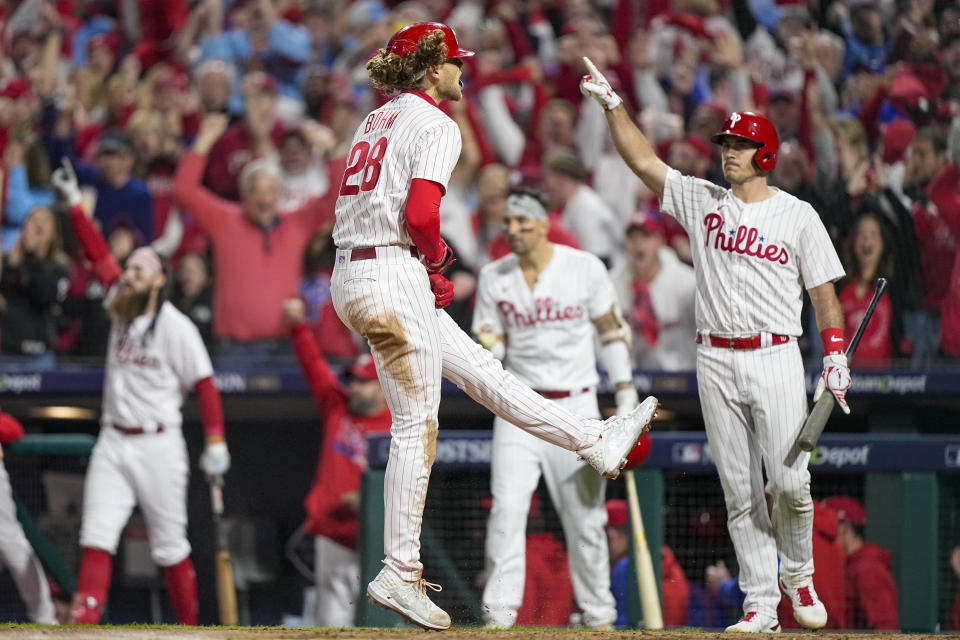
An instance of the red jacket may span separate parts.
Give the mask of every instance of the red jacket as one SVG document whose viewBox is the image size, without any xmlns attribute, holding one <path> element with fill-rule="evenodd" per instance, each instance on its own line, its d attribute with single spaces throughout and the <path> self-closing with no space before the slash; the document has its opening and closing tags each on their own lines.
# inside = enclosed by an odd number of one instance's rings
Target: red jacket
<svg viewBox="0 0 960 640">
<path fill-rule="evenodd" d="M 853 368 L 882 368 L 890 365 L 893 354 L 893 346 L 891 338 L 893 311 L 889 296 L 882 296 L 879 301 L 871 320 L 864 332 L 859 346 L 850 363 Z M 869 287 L 863 291 L 862 295 L 858 295 L 856 282 L 852 281 L 837 295 L 843 312 L 845 323 L 845 335 L 851 337 L 855 334 L 873 296 L 874 288 Z"/>
<path fill-rule="evenodd" d="M 957 191 L 960 186 L 960 172 L 954 164 L 948 164 L 942 168 L 928 186 L 928 196 L 952 234 L 955 242 L 960 243 L 960 196 Z M 955 256 L 948 289 L 943 299 L 941 309 L 941 348 L 950 355 L 960 357 L 960 251 Z"/>
<path fill-rule="evenodd" d="M 573 589 L 568 564 L 568 559 L 563 544 L 548 533 L 529 534 L 526 539 L 526 574 L 523 599 L 516 622 L 518 627 L 539 626 L 567 626 L 572 611 Z"/>
<path fill-rule="evenodd" d="M 674 553 L 667 545 L 662 545 L 661 549 L 662 557 L 662 585 L 663 601 L 662 605 L 663 621 L 665 627 L 680 627 L 688 625 L 689 583 L 683 570 L 677 562 Z"/>
<path fill-rule="evenodd" d="M 311 535 L 327 537 L 348 548 L 357 549 L 358 512 L 341 504 L 341 496 L 359 490 L 362 475 L 367 465 L 366 450 L 368 433 L 389 433 L 392 420 L 389 410 L 385 409 L 374 416 L 355 416 L 349 412 L 346 393 L 337 378 L 327 365 L 308 326 L 303 323 L 292 329 L 291 335 L 296 353 L 323 419 L 324 435 L 314 483 L 304 502 L 307 518 L 303 528 Z"/>
<path fill-rule="evenodd" d="M 890 570 L 890 553 L 875 544 L 869 542 L 847 557 L 845 566 L 846 574 L 847 623 L 850 628 L 877 630 L 899 630 L 897 591 Z"/>
<path fill-rule="evenodd" d="M 838 530 L 838 522 L 836 512 L 814 500 L 814 513 L 812 547 L 815 571 L 813 577 L 814 587 L 828 614 L 827 628 L 836 629 L 847 629 L 844 571 L 845 560 L 842 546 L 837 538 Z M 784 594 L 778 608 L 778 616 L 783 628 L 800 629 L 800 625 L 794 619 L 790 599 Z"/>
<path fill-rule="evenodd" d="M 174 194 L 183 209 L 191 214 L 211 237 L 213 243 L 215 283 L 213 328 L 215 336 L 244 341 L 282 337 L 286 333 L 282 311 L 283 301 L 298 295 L 305 248 L 316 231 L 333 216 L 337 190 L 332 187 L 323 197 L 311 199 L 301 208 L 280 214 L 270 230 L 262 230 L 248 219 L 238 204 L 221 199 L 201 185 L 201 178 L 207 158 L 189 151 L 182 156 L 174 183 Z"/>
</svg>

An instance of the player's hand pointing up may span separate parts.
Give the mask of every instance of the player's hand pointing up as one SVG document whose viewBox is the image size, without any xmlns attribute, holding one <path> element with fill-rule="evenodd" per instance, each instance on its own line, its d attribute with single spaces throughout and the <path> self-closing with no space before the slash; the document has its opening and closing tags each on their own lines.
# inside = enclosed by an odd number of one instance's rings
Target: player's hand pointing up
<svg viewBox="0 0 960 640">
<path fill-rule="evenodd" d="M 619 106 L 622 102 L 621 98 L 613 91 L 608 81 L 589 58 L 585 57 L 582 58 L 587 70 L 587 75 L 582 76 L 580 83 L 580 90 L 582 94 L 593 98 L 603 106 L 605 110 L 611 110 Z"/>
</svg>

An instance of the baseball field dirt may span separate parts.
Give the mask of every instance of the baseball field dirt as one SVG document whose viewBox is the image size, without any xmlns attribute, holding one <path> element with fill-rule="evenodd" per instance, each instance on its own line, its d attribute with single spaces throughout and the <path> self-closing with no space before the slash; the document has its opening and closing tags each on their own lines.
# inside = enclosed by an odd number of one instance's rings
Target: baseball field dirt
<svg viewBox="0 0 960 640">
<path fill-rule="evenodd" d="M 135 640 L 339 640 L 613 640 L 712 640 L 716 638 L 730 640 L 743 636 L 707 631 L 694 630 L 650 631 L 597 631 L 553 628 L 541 629 L 487 630 L 472 628 L 456 628 L 443 632 L 433 632 L 416 629 L 355 628 L 349 629 L 258 627 L 229 628 L 219 627 L 62 627 L 0 626 L 0 637 L 22 640 L 110 640 L 114 639 Z M 866 640 L 872 638 L 900 640 L 941 640 L 948 636 L 929 634 L 785 632 L 778 635 L 778 640 Z"/>
</svg>

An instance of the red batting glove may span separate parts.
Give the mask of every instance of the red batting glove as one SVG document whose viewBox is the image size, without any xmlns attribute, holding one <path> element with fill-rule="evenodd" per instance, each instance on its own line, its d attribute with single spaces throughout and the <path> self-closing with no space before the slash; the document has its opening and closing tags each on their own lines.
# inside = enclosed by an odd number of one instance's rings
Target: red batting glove
<svg viewBox="0 0 960 640">
<path fill-rule="evenodd" d="M 441 238 L 440 243 L 440 257 L 435 261 L 424 256 L 424 264 L 429 274 L 442 274 L 453 261 L 454 257 L 452 249 Z"/>
<path fill-rule="evenodd" d="M 446 308 L 452 301 L 454 293 L 454 286 L 452 282 L 439 273 L 434 273 L 429 275 L 431 290 L 435 296 L 435 307 L 438 309 Z"/>
</svg>

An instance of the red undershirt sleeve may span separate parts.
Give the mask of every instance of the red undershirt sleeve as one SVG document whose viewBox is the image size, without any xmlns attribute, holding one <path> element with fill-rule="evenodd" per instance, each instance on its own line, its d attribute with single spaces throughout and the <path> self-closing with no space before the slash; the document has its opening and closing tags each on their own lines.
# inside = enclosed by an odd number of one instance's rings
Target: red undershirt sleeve
<svg viewBox="0 0 960 640">
<path fill-rule="evenodd" d="M 406 228 L 414 243 L 420 251 L 428 260 L 437 261 L 442 257 L 443 251 L 441 243 L 439 209 L 444 189 L 438 183 L 424 179 L 416 178 L 412 180 L 405 208 Z"/>
<path fill-rule="evenodd" d="M 212 377 L 206 377 L 198 382 L 195 387 L 198 397 L 199 407 L 205 433 L 207 438 L 216 437 L 224 438 L 224 422 L 221 398 L 218 390 L 214 384 Z"/>
<path fill-rule="evenodd" d="M 86 258 L 92 263 L 95 276 L 107 289 L 121 276 L 122 272 L 117 262 L 110 253 L 106 242 L 103 236 L 86 215 L 80 205 L 76 205 L 70 208 L 70 216 L 73 228 Z"/>
</svg>

